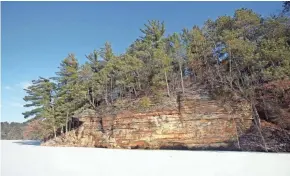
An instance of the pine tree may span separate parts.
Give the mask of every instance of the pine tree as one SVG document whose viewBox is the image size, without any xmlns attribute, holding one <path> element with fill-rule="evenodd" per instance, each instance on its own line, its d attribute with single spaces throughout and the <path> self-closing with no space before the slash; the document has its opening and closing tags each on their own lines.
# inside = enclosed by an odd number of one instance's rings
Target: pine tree
<svg viewBox="0 0 290 176">
<path fill-rule="evenodd" d="M 54 136 L 56 136 L 56 130 L 59 125 L 56 118 L 55 112 L 55 108 L 56 108 L 54 103 L 55 99 L 55 94 L 56 88 L 55 84 L 48 79 L 41 77 L 37 80 L 32 81 L 32 85 L 25 89 L 26 91 L 29 95 L 24 97 L 24 101 L 31 102 L 30 104 L 23 105 L 26 107 L 35 107 L 35 108 L 29 111 L 23 113 L 24 117 L 27 118 L 31 116 L 35 119 L 39 119 L 40 118 L 45 121 L 45 125 L 48 126 L 49 129 L 53 130 Z"/>
<path fill-rule="evenodd" d="M 172 58 L 176 58 L 174 59 L 177 60 L 178 66 L 180 77 L 180 82 L 182 90 L 182 92 L 183 94 L 185 90 L 184 89 L 183 74 L 184 56 L 184 49 L 181 42 L 181 37 L 176 33 L 175 33 L 171 36 L 169 36 L 170 46 Z"/>
<path fill-rule="evenodd" d="M 64 122 L 66 133 L 69 129 L 69 125 L 70 117 L 73 115 L 74 111 L 78 109 L 79 104 L 75 98 L 77 86 L 78 74 L 78 62 L 74 54 L 69 54 L 67 58 L 64 59 L 59 67 L 60 71 L 55 74 L 59 77 L 54 78 L 57 80 L 58 84 L 58 92 L 57 97 L 58 97 L 56 101 L 60 106 L 59 116 L 63 117 L 64 120 L 65 118 L 65 124 Z"/>
</svg>

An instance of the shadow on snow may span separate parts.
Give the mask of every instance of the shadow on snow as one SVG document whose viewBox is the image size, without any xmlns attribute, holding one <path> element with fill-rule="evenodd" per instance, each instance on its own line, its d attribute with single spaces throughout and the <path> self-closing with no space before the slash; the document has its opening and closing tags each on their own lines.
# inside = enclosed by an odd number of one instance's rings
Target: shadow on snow
<svg viewBox="0 0 290 176">
<path fill-rule="evenodd" d="M 40 146 L 41 142 L 42 141 L 15 141 L 17 142 L 12 142 L 20 145 L 29 145 Z"/>
</svg>

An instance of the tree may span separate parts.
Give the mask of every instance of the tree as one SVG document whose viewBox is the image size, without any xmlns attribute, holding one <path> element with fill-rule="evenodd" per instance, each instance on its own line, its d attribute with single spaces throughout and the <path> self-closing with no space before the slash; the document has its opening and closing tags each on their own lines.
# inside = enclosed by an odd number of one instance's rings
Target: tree
<svg viewBox="0 0 290 176">
<path fill-rule="evenodd" d="M 147 70 L 149 74 L 148 75 L 149 86 L 154 89 L 158 89 L 161 83 L 159 79 L 161 78 L 160 73 L 164 74 L 165 82 L 167 89 L 167 95 L 170 96 L 170 92 L 168 76 L 168 72 L 170 71 L 171 67 L 171 59 L 167 54 L 165 50 L 165 40 L 164 36 L 165 30 L 165 26 L 163 22 L 160 22 L 156 20 L 151 20 L 153 21 L 148 21 L 148 24 L 145 24 L 145 28 L 140 30 L 143 34 L 143 36 L 141 36 L 141 42 L 142 43 L 138 42 L 139 46 L 143 47 L 146 52 L 147 57 L 144 58 L 146 58 L 145 63 Z"/>
<path fill-rule="evenodd" d="M 27 118 L 31 116 L 35 119 L 41 119 L 45 120 L 45 124 L 52 130 L 53 130 L 54 136 L 56 136 L 56 130 L 59 125 L 56 118 L 55 111 L 55 106 L 54 102 L 55 102 L 56 85 L 48 79 L 40 77 L 38 80 L 34 80 L 32 81 L 32 85 L 30 86 L 26 89 L 25 90 L 29 95 L 24 97 L 25 102 L 32 102 L 23 106 L 26 107 L 35 107 L 35 108 L 29 111 L 24 112 L 23 114 L 25 118 Z"/>
<path fill-rule="evenodd" d="M 77 82 L 79 65 L 77 60 L 74 54 L 69 54 L 62 62 L 59 68 L 61 70 L 55 74 L 59 77 L 55 78 L 58 83 L 58 87 L 57 98 L 55 102 L 55 103 L 59 105 L 59 108 L 57 112 L 60 117 L 66 117 L 60 119 L 65 119 L 65 122 L 61 121 L 60 123 L 65 124 L 66 133 L 69 129 L 68 124 L 69 124 L 70 118 L 73 114 L 75 110 L 77 110 L 80 103 L 80 102 L 77 101 L 79 100 L 74 98 L 77 92 L 76 89 L 78 89 Z"/>
<path fill-rule="evenodd" d="M 144 29 L 140 29 L 144 36 L 141 36 L 141 39 L 145 42 L 151 45 L 151 47 L 156 48 L 158 48 L 160 41 L 161 43 L 164 36 L 165 30 L 165 26 L 164 22 L 161 22 L 157 20 L 149 20 L 147 25 L 146 23 Z"/>
<path fill-rule="evenodd" d="M 184 63 L 185 53 L 184 46 L 182 44 L 182 40 L 180 35 L 176 33 L 175 33 L 171 36 L 169 36 L 170 48 L 171 57 L 177 60 L 180 76 L 180 82 L 182 90 L 182 93 L 184 93 L 184 88 L 183 75 L 184 69 L 183 71 Z"/>
<path fill-rule="evenodd" d="M 192 71 L 198 81 L 202 80 L 205 74 L 206 64 L 208 63 L 207 61 L 211 59 L 210 55 L 212 54 L 212 48 L 210 48 L 209 44 L 200 28 L 196 26 L 194 26 L 191 31 L 183 35 L 186 36 L 187 34 L 188 40 L 187 52 L 188 64 Z"/>
<path fill-rule="evenodd" d="M 283 2 L 283 13 L 288 13 L 290 10 L 290 1 L 287 1 Z"/>
<path fill-rule="evenodd" d="M 105 63 L 104 63 L 105 65 L 103 69 L 101 70 L 100 75 L 104 80 L 105 88 L 105 93 L 104 98 L 107 105 L 108 103 L 108 84 L 110 81 L 110 88 L 111 96 L 110 94 L 111 99 L 111 103 L 112 103 L 112 99 L 113 83 L 113 76 L 112 63 L 114 62 L 113 59 L 115 59 L 112 48 L 110 43 L 106 42 L 104 48 L 101 48 L 100 56 L 104 59 Z"/>
<path fill-rule="evenodd" d="M 48 136 L 47 132 L 43 123 L 41 119 L 35 119 L 37 120 L 33 120 L 25 124 L 25 126 L 23 130 L 23 135 L 24 139 L 28 139 L 33 140 L 42 139 L 47 136 Z"/>
<path fill-rule="evenodd" d="M 153 57 L 155 61 L 156 64 L 157 62 L 157 69 L 159 69 L 164 76 L 165 81 L 167 89 L 167 95 L 170 96 L 170 90 L 168 82 L 168 72 L 171 71 L 171 66 L 172 60 L 167 54 L 165 51 L 164 44 L 162 43 L 163 44 L 159 44 L 158 48 L 154 50 Z M 158 79 L 158 73 L 157 75 L 156 73 L 155 78 L 157 78 L 157 79 L 155 83 L 156 85 L 158 81 L 160 84 L 160 81 Z"/>
</svg>

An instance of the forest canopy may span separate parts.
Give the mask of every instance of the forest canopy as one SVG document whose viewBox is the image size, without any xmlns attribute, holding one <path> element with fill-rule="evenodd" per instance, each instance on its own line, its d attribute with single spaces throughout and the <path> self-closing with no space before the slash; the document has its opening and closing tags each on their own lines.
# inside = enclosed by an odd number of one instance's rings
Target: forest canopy
<svg viewBox="0 0 290 176">
<path fill-rule="evenodd" d="M 65 126 L 65 131 L 70 130 L 68 124 L 73 116 L 85 110 L 90 109 L 99 112 L 109 107 L 116 108 L 123 107 L 122 101 L 139 99 L 139 104 L 133 105 L 142 108 L 149 107 L 152 103 L 161 102 L 164 97 L 174 96 L 178 93 L 185 93 L 191 90 L 193 84 L 200 84 L 211 93 L 213 97 L 220 97 L 232 99 L 243 98 L 253 105 L 253 112 L 268 112 L 267 107 L 273 106 L 281 107 L 285 109 L 289 108 L 290 92 L 290 24 L 287 10 L 289 5 L 285 3 L 285 9 L 281 14 L 263 17 L 252 10 L 243 8 L 236 10 L 233 16 L 221 16 L 214 20 L 206 20 L 202 26 L 196 26 L 165 36 L 166 23 L 156 20 L 150 20 L 141 29 L 141 36 L 134 41 L 123 54 L 116 55 L 110 42 L 106 42 L 103 47 L 86 54 L 86 63 L 81 65 L 75 55 L 71 53 L 61 61 L 58 72 L 55 73 L 55 77 L 49 78 L 40 77 L 32 81 L 32 85 L 25 89 L 27 94 L 23 99 L 28 103 L 24 106 L 34 108 L 23 113 L 24 117 L 36 120 L 31 128 L 40 136 L 55 135 L 58 128 Z"/>
</svg>

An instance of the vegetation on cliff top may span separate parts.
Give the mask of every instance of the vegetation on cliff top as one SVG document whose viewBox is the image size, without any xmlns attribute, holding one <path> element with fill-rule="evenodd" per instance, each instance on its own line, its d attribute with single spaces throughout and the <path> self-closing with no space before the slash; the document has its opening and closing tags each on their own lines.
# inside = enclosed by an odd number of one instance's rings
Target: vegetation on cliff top
<svg viewBox="0 0 290 176">
<path fill-rule="evenodd" d="M 103 48 L 97 49 L 86 55 L 87 62 L 81 66 L 74 54 L 70 54 L 61 62 L 59 70 L 53 78 L 41 78 L 32 81 L 32 85 L 26 89 L 27 95 L 23 98 L 27 103 L 24 107 L 34 107 L 34 109 L 23 113 L 25 118 L 31 117 L 35 120 L 32 126 L 34 132 L 43 137 L 51 133 L 55 135 L 58 128 L 65 126 L 64 130 L 69 131 L 69 122 L 74 115 L 79 113 L 86 109 L 92 109 L 99 112 L 107 108 L 124 108 L 124 102 L 132 100 L 139 100 L 137 104 L 131 105 L 142 108 L 147 108 L 156 103 L 162 102 L 163 98 L 172 97 L 179 92 L 183 93 L 191 91 L 192 84 L 201 84 L 213 95 L 217 97 L 225 97 L 235 100 L 242 98 L 253 104 L 254 115 L 274 122 L 283 124 L 285 129 L 290 129 L 289 111 L 290 69 L 290 42 L 289 3 L 285 2 L 285 10 L 280 14 L 267 17 L 263 17 L 249 9 L 238 9 L 233 16 L 221 16 L 214 20 L 207 20 L 203 26 L 195 26 L 191 29 L 184 29 L 179 33 L 175 33 L 165 36 L 165 23 L 154 20 L 149 21 L 141 30 L 142 35 L 131 44 L 125 53 L 116 56 L 110 43 L 106 42 Z M 283 123 L 272 115 L 277 115 L 283 119 Z"/>
</svg>

